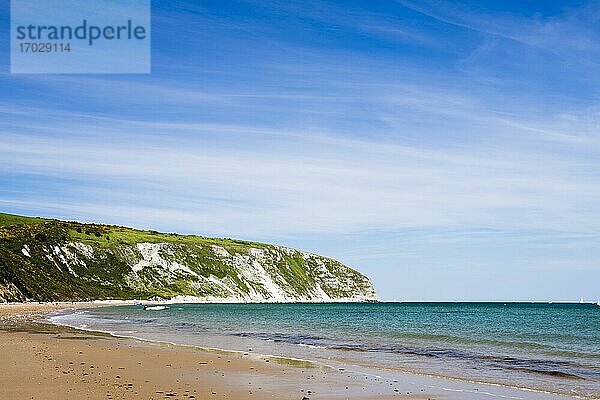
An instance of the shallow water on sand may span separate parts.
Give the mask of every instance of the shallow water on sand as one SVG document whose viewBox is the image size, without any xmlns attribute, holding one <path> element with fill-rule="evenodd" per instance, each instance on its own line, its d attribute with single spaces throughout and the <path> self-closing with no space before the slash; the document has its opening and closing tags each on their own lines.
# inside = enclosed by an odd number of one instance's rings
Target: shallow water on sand
<svg viewBox="0 0 600 400">
<path fill-rule="evenodd" d="M 171 305 L 170 309 L 161 311 L 144 311 L 141 306 L 106 307 L 79 311 L 74 314 L 53 317 L 54 322 L 126 336 L 206 347 L 308 359 L 334 366 L 351 365 L 387 372 L 404 371 L 443 376 L 477 382 L 487 382 L 587 398 L 600 398 L 600 307 L 589 304 L 467 303 L 375 303 L 371 304 L 191 304 Z"/>
</svg>

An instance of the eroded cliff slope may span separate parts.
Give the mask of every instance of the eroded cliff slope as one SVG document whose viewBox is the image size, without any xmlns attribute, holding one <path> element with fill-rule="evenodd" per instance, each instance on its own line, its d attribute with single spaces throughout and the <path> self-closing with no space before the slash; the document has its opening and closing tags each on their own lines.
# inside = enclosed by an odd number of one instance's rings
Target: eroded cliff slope
<svg viewBox="0 0 600 400">
<path fill-rule="evenodd" d="M 0 301 L 69 301 L 93 299 L 142 299 L 155 298 L 206 301 L 271 302 L 320 301 L 376 301 L 378 296 L 368 278 L 356 271 L 332 259 L 280 246 L 228 239 L 218 239 L 143 231 L 122 227 L 42 219 L 0 214 Z"/>
</svg>

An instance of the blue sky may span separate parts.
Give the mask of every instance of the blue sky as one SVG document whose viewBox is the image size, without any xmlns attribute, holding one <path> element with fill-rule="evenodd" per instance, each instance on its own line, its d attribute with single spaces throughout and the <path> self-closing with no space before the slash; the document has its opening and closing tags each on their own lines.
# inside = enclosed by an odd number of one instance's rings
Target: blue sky
<svg viewBox="0 0 600 400">
<path fill-rule="evenodd" d="M 385 300 L 557 300 L 600 299 L 600 25 L 600 3 L 591 1 L 468 1 L 152 1 L 152 74 L 144 75 L 9 75 L 9 1 L 0 0 L 0 209 L 6 212 L 118 224 L 151 229 L 259 240 L 292 246 L 337 258 L 369 275 Z"/>
</svg>

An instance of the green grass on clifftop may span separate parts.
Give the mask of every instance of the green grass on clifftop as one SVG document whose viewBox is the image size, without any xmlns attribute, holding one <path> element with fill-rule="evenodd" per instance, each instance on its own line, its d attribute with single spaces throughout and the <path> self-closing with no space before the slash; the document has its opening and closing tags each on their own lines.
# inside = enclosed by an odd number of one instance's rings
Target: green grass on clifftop
<svg viewBox="0 0 600 400">
<path fill-rule="evenodd" d="M 23 216 L 5 213 L 0 213 L 0 227 L 38 224 L 57 225 L 68 229 L 68 236 L 74 240 L 80 240 L 83 242 L 91 242 L 107 246 L 112 243 L 127 244 L 133 244 L 141 242 L 155 243 L 159 243 L 219 245 L 232 249 L 237 247 L 241 250 L 250 246 L 258 248 L 263 248 L 269 246 L 263 243 L 226 238 L 212 238 L 194 235 L 184 235 L 172 233 L 164 233 L 148 230 L 141 230 L 133 228 L 112 225 L 96 224 L 89 224 L 45 218 Z"/>
<path fill-rule="evenodd" d="M 32 224 L 41 223 L 45 221 L 44 219 L 36 217 L 29 217 L 14 215 L 12 214 L 0 213 L 0 226 L 10 226 L 17 225 Z"/>
</svg>

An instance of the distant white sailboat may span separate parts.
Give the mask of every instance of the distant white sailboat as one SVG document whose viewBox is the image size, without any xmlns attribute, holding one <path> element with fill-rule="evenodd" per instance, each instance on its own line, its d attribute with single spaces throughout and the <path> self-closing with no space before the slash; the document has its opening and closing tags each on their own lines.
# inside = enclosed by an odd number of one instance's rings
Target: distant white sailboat
<svg viewBox="0 0 600 400">
<path fill-rule="evenodd" d="M 581 297 L 579 303 L 582 304 L 584 304 L 584 299 L 582 298 Z"/>
</svg>

